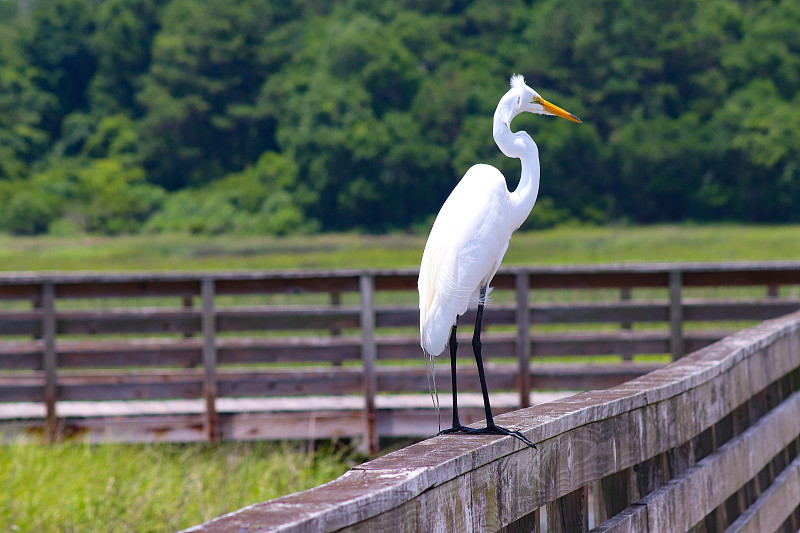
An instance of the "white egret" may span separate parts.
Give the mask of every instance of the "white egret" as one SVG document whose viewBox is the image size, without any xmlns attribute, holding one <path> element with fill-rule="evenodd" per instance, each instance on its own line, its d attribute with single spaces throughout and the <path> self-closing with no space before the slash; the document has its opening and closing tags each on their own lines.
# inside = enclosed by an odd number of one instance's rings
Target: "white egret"
<svg viewBox="0 0 800 533">
<path fill-rule="evenodd" d="M 527 218 L 537 198 L 540 179 L 540 169 L 537 145 L 525 131 L 512 132 L 510 126 L 514 117 L 523 112 L 557 116 L 580 123 L 577 117 L 545 100 L 535 91 L 526 85 L 522 75 L 514 75 L 511 79 L 511 88 L 501 99 L 494 114 L 493 135 L 496 144 L 505 155 L 521 160 L 521 179 L 515 191 L 509 193 L 503 173 L 491 166 L 480 163 L 470 168 L 446 200 L 436 218 L 424 250 L 418 279 L 421 345 L 427 356 L 438 356 L 449 342 L 453 401 L 453 427 L 445 432 L 513 435 L 534 448 L 534 444 L 518 431 L 512 431 L 496 425 L 491 412 L 481 352 L 480 332 L 483 312 L 490 284 L 508 248 L 511 235 Z M 475 429 L 462 426 L 458 418 L 456 378 L 457 320 L 471 306 L 477 306 L 477 314 L 472 343 L 481 385 L 487 422 L 486 428 Z"/>
</svg>

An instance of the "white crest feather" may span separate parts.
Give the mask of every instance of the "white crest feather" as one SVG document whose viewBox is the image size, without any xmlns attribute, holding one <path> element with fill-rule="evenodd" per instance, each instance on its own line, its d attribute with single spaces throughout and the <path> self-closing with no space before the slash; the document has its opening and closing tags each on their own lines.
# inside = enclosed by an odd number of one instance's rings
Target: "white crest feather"
<svg viewBox="0 0 800 533">
<path fill-rule="evenodd" d="M 510 84 L 512 88 L 521 88 L 525 86 L 525 81 L 523 76 L 519 74 L 513 74 L 510 80 Z"/>
</svg>

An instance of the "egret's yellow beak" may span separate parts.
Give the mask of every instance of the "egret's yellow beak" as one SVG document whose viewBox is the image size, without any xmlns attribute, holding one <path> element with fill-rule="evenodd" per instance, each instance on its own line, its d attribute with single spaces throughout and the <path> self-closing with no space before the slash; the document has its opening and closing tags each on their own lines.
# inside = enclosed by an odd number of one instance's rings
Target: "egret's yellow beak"
<svg viewBox="0 0 800 533">
<path fill-rule="evenodd" d="M 569 120 L 580 123 L 582 123 L 582 121 L 570 113 L 559 107 L 547 101 L 540 97 L 538 102 L 545 110 L 553 115 Z"/>
</svg>

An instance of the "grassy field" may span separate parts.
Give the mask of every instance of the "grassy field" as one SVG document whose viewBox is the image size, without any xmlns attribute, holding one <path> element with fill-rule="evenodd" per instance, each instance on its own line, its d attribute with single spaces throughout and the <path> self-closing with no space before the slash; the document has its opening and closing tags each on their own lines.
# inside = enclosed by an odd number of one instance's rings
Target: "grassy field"
<svg viewBox="0 0 800 533">
<path fill-rule="evenodd" d="M 29 444 L 13 444 L 0 447 L 0 531 L 174 531 L 249 504 L 308 488 L 337 477 L 359 458 L 353 452 L 326 447 L 310 454 L 300 446 L 260 443 L 231 443 L 210 445 L 97 445 L 61 444 L 48 447 Z M 130 236 L 118 238 L 88 237 L 64 238 L 14 238 L 0 235 L 0 271 L 139 270 L 216 270 L 312 268 L 416 268 L 426 237 L 410 235 L 366 236 L 341 234 L 280 239 L 262 237 Z M 662 226 L 631 228 L 566 228 L 517 234 L 512 240 L 504 265 L 584 263 L 769 260 L 800 259 L 800 226 L 714 226 Z"/>
<path fill-rule="evenodd" d="M 393 268 L 418 266 L 426 236 L 400 234 L 381 236 L 337 234 L 331 235 L 286 238 L 225 236 L 207 237 L 176 235 L 57 238 L 53 237 L 23 238 L 0 236 L 0 271 L 44 270 L 219 270 L 315 268 Z M 800 226 L 760 226 L 712 225 L 704 226 L 598 227 L 562 228 L 544 231 L 520 233 L 514 236 L 504 262 L 507 265 L 632 262 L 779 260 L 800 258 Z"/>
<path fill-rule="evenodd" d="M 33 444 L 13 443 L 2 448 L 0 465 L 0 531 L 51 532 L 168 532 L 188 527 L 250 504 L 312 487 L 339 476 L 347 469 L 354 455 L 346 449 L 337 449 L 331 444 L 310 452 L 299 445 L 260 443 L 113 445 L 87 445 L 68 443 L 49 446 Z"/>
</svg>

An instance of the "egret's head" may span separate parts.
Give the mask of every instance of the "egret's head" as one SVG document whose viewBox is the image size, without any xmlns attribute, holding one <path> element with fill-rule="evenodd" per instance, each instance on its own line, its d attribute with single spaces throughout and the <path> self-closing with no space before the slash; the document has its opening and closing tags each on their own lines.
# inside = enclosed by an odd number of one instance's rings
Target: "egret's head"
<svg viewBox="0 0 800 533">
<path fill-rule="evenodd" d="M 528 112 L 546 115 L 556 116 L 576 122 L 581 123 L 582 121 L 570 113 L 545 100 L 534 90 L 526 85 L 523 75 L 516 74 L 511 77 L 511 90 L 507 93 L 507 97 L 511 97 L 510 103 L 512 104 L 511 115 L 510 119 L 522 112 Z"/>
</svg>

